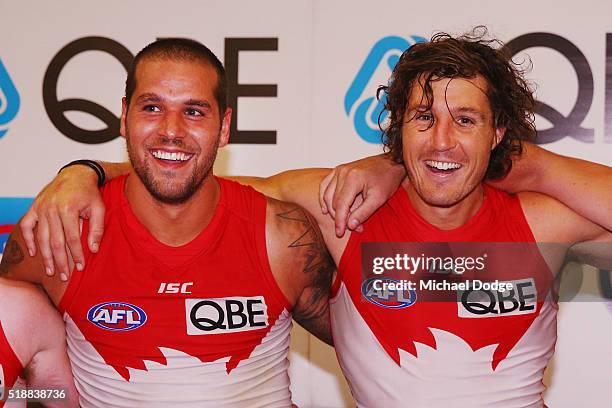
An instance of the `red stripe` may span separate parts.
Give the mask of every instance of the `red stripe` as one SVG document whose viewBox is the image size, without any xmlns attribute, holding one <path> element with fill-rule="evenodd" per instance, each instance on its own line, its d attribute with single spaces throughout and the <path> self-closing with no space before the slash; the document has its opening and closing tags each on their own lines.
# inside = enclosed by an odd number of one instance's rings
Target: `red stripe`
<svg viewBox="0 0 612 408">
<path fill-rule="evenodd" d="M 0 225 L 0 234 L 9 233 L 13 229 L 14 225 L 15 224 L 11 225 L 10 224 L 8 225 Z"/>
</svg>

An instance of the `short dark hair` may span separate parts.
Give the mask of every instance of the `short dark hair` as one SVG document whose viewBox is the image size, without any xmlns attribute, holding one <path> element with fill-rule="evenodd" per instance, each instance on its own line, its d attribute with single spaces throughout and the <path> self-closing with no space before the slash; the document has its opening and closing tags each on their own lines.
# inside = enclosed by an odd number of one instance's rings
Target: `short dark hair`
<svg viewBox="0 0 612 408">
<path fill-rule="evenodd" d="M 217 83 L 213 93 L 219 107 L 220 116 L 222 116 L 227 107 L 227 82 L 225 70 L 223 65 L 213 52 L 204 45 L 194 40 L 183 38 L 164 38 L 151 43 L 145 47 L 135 56 L 127 76 L 125 90 L 125 95 L 128 107 L 136 85 L 136 80 L 135 75 L 137 67 L 141 60 L 148 58 L 154 58 L 167 59 L 181 61 L 200 61 L 206 64 L 210 64 L 215 70 L 217 75 Z"/>
<path fill-rule="evenodd" d="M 429 42 L 415 44 L 404 52 L 394 69 L 388 86 L 380 86 L 377 93 L 384 92 L 388 98 L 384 108 L 390 113 L 390 124 L 383 131 L 383 143 L 386 149 L 398 163 L 403 163 L 402 146 L 402 126 L 410 94 L 414 86 L 422 86 L 428 110 L 434 102 L 431 82 L 443 78 L 473 78 L 480 74 L 488 83 L 487 94 L 496 128 L 503 127 L 507 130 L 502 140 L 492 152 L 485 177 L 490 180 L 504 177 L 512 168 L 512 156 L 522 154 L 522 141 L 535 139 L 536 135 L 533 92 L 523 76 L 524 72 L 512 61 L 511 56 L 498 40 L 487 38 L 487 27 L 477 26 L 470 33 L 457 37 L 444 33 L 436 33 Z"/>
</svg>

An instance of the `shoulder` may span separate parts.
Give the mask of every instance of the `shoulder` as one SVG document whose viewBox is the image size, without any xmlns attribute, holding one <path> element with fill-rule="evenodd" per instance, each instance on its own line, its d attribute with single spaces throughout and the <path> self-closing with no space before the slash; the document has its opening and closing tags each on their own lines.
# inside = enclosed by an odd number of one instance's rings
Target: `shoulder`
<svg viewBox="0 0 612 408">
<path fill-rule="evenodd" d="M 7 277 L 13 279 L 32 283 L 42 285 L 48 293 L 54 295 L 61 292 L 66 285 L 58 278 L 50 278 L 46 275 L 42 255 L 40 250 L 36 252 L 35 256 L 29 256 L 23 235 L 19 226 L 15 226 L 12 231 L 7 241 L 3 255 L 0 261 L 0 277 Z M 69 268 L 74 269 L 74 263 L 69 255 Z M 34 233 L 36 236 L 36 229 Z"/>
<path fill-rule="evenodd" d="M 257 222 L 256 220 L 263 215 L 266 204 L 266 197 L 251 187 L 240 183 L 236 181 L 216 176 L 215 177 L 221 189 L 221 199 L 219 204 L 231 215 L 250 223 Z"/>
<path fill-rule="evenodd" d="M 602 228 L 598 226 L 576 213 L 559 201 L 549 196 L 540 193 L 532 192 L 523 192 L 518 194 L 518 197 L 528 223 L 537 241 L 542 242 L 555 242 L 571 244 L 588 240 L 596 236 L 602 232 Z"/>
<path fill-rule="evenodd" d="M 22 282 L 10 279 L 0 278 L 0 296 L 2 299 L 2 310 L 0 314 L 4 321 L 8 313 L 18 319 L 25 317 L 32 317 L 49 312 L 54 312 L 54 309 L 45 293 L 37 286 L 27 282 Z M 29 321 L 28 318 L 23 321 Z"/>
</svg>

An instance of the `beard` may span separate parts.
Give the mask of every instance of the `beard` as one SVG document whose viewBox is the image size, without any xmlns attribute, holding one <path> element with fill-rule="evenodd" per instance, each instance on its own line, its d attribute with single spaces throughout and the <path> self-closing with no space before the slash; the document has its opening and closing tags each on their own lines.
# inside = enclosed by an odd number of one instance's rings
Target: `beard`
<svg viewBox="0 0 612 408">
<path fill-rule="evenodd" d="M 210 153 L 201 160 L 201 164 L 196 163 L 188 177 L 179 178 L 175 172 L 171 170 L 162 171 L 162 177 L 154 176 L 150 163 L 151 156 L 146 155 L 144 159 L 138 156 L 138 153 L 130 146 L 128 134 L 127 149 L 130 161 L 136 173 L 150 194 L 158 201 L 165 204 L 176 205 L 185 203 L 199 190 L 203 183 L 211 173 L 216 156 L 219 143 L 219 137 Z M 161 137 L 154 144 L 155 147 L 171 146 L 180 148 L 186 146 L 182 139 L 175 139 L 171 140 L 165 137 Z M 189 160 L 193 160 L 198 156 L 196 155 Z M 150 150 L 145 145 L 145 151 Z M 189 151 L 194 151 L 194 149 L 185 149 Z M 200 154 L 202 149 L 198 149 Z"/>
</svg>

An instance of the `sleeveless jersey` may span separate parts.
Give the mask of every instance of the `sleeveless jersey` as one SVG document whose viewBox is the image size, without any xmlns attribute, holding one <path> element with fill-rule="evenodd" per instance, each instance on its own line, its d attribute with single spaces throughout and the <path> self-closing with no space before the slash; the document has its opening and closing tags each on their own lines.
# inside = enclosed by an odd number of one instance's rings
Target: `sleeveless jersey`
<svg viewBox="0 0 612 408">
<path fill-rule="evenodd" d="M 415 211 L 403 187 L 364 224 L 363 234 L 352 233 L 341 259 L 331 304 L 332 328 L 337 355 L 358 406 L 371 408 L 386 407 L 542 407 L 543 373 L 554 350 L 556 339 L 556 318 L 557 306 L 551 294 L 552 275 L 534 243 L 535 239 L 526 220 L 518 198 L 485 185 L 485 198 L 480 209 L 465 225 L 453 230 L 441 230 L 428 223 Z M 532 294 L 537 293 L 530 308 L 513 299 L 515 307 L 493 302 L 501 293 L 491 294 L 491 308 L 465 303 L 458 290 L 446 301 L 422 300 L 418 288 L 413 292 L 411 302 L 404 301 L 400 308 L 386 307 L 385 303 L 368 301 L 362 276 L 362 250 L 375 242 L 381 243 L 418 242 L 471 243 L 528 243 L 522 250 L 523 256 L 506 256 L 508 266 L 494 276 L 504 282 L 522 282 Z"/>
<path fill-rule="evenodd" d="M 24 368 L 13 350 L 6 337 L 0 322 L 0 407 L 4 407 L 6 398 L 8 397 L 9 391 L 13 388 Z"/>
<path fill-rule="evenodd" d="M 81 273 L 75 270 L 59 306 L 66 322 L 68 351 L 82 407 L 115 407 L 284 407 L 291 407 L 287 358 L 291 326 L 290 305 L 274 279 L 268 262 L 265 235 L 266 198 L 252 189 L 228 180 L 217 179 L 222 190 L 210 224 L 191 243 L 178 247 L 169 247 L 155 239 L 133 214 L 124 192 L 127 176 L 113 180 L 104 187 L 102 193 L 106 207 L 105 234 L 97 254 L 86 253 L 86 269 Z"/>
</svg>

